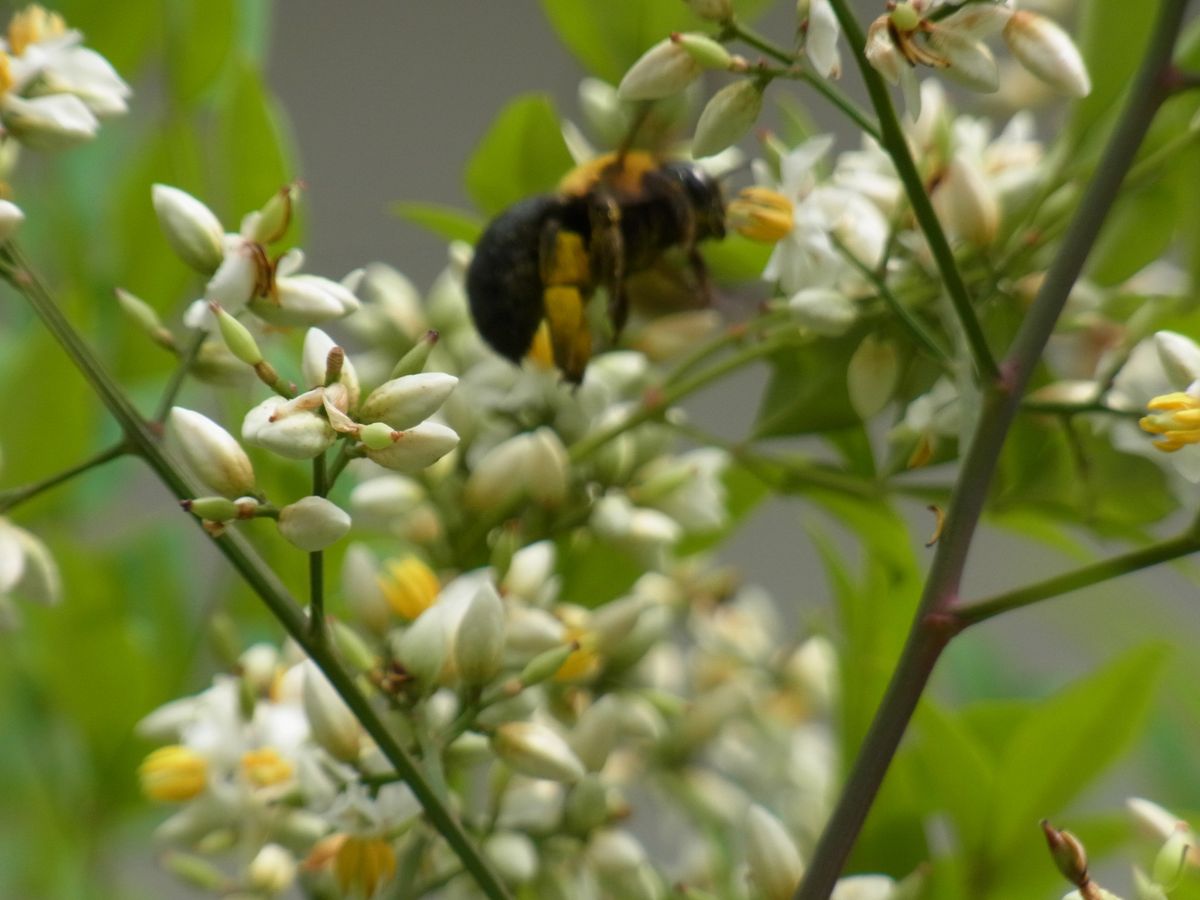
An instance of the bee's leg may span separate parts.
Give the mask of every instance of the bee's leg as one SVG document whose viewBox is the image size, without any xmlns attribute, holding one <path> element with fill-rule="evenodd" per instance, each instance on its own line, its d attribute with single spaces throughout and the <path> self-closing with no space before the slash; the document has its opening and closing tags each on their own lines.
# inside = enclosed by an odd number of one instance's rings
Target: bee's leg
<svg viewBox="0 0 1200 900">
<path fill-rule="evenodd" d="M 679 230 L 679 243 L 685 254 L 695 282 L 696 290 L 704 307 L 712 306 L 713 300 L 713 291 L 707 266 L 698 249 L 697 231 L 695 211 L 679 182 L 652 171 L 644 176 L 647 188 L 667 200 L 671 207 L 673 217 Z"/>
<path fill-rule="evenodd" d="M 591 249 L 595 279 L 604 285 L 608 293 L 608 315 L 613 328 L 613 342 L 618 339 L 628 319 L 629 304 L 625 286 L 625 251 L 624 240 L 621 230 L 621 210 L 617 198 L 609 192 L 598 189 L 594 194 L 589 210 L 591 229 Z"/>
<path fill-rule="evenodd" d="M 543 290 L 544 323 L 554 364 L 562 371 L 567 379 L 575 383 L 580 381 L 591 354 L 591 338 L 585 315 L 586 291 L 590 281 L 590 263 L 581 235 L 562 227 L 558 222 L 550 221 L 544 228 L 540 239 L 539 266 Z"/>
</svg>

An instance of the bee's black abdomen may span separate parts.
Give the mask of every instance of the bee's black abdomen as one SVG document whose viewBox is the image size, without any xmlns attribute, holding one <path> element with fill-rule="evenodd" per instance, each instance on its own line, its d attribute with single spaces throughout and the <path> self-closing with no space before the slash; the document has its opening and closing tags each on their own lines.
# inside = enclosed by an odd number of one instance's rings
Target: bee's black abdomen
<svg viewBox="0 0 1200 900">
<path fill-rule="evenodd" d="M 467 273 L 466 282 L 471 312 L 480 333 L 494 350 L 513 361 L 519 361 L 529 350 L 543 315 L 543 288 L 539 265 L 539 256 L 543 232 L 547 223 L 557 217 L 563 205 L 559 197 L 539 196 L 517 203 L 503 212 L 491 222 L 478 241 Z"/>
</svg>

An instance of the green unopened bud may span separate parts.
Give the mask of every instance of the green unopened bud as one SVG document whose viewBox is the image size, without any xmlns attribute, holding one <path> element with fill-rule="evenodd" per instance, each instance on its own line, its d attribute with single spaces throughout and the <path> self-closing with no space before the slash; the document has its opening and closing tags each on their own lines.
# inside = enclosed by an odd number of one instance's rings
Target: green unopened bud
<svg viewBox="0 0 1200 900">
<path fill-rule="evenodd" d="M 439 332 L 431 329 L 427 331 L 417 342 L 397 363 L 390 374 L 390 378 L 394 379 L 422 372 L 431 353 L 439 338 Z"/>
<path fill-rule="evenodd" d="M 396 430 L 403 431 L 422 422 L 439 409 L 459 381 L 455 376 L 438 372 L 429 372 L 410 375 L 389 380 L 371 392 L 363 403 L 359 413 L 359 419 L 364 422 L 384 422 Z"/>
<path fill-rule="evenodd" d="M 570 744 L 579 758 L 589 771 L 599 771 L 604 765 L 621 736 L 623 713 L 621 700 L 616 695 L 606 694 L 598 699 L 581 714 L 570 736 Z"/>
<path fill-rule="evenodd" d="M 165 855 L 163 862 L 164 867 L 174 875 L 189 884 L 207 891 L 220 893 L 226 891 L 230 886 L 228 877 L 218 868 L 203 857 L 193 854 L 172 851 Z"/>
<path fill-rule="evenodd" d="M 917 28 L 921 21 L 921 13 L 914 7 L 913 3 L 907 0 L 894 4 L 890 15 L 891 22 L 899 32 L 910 32 Z"/>
<path fill-rule="evenodd" d="M 792 839 L 781 821 L 760 805 L 752 805 L 749 811 L 747 821 L 747 859 L 752 880 L 757 884 L 765 900 L 790 900 L 804 873 L 803 863 Z"/>
<path fill-rule="evenodd" d="M 175 253 L 188 265 L 203 275 L 210 276 L 218 269 L 224 257 L 224 231 L 218 219 L 205 204 L 180 189 L 156 183 L 152 188 L 153 205 L 164 234 Z"/>
<path fill-rule="evenodd" d="M 258 212 L 249 236 L 251 240 L 263 244 L 274 243 L 282 238 L 290 225 L 294 210 L 294 206 L 303 184 L 294 181 L 278 190 Z"/>
<path fill-rule="evenodd" d="M 717 22 L 726 22 L 732 18 L 733 14 L 732 0 L 685 0 L 692 12 L 704 19 Z"/>
<path fill-rule="evenodd" d="M 652 100 L 661 99 L 679 93 L 700 75 L 702 70 L 700 63 L 680 44 L 668 38 L 656 44 L 644 53 L 625 74 L 618 87 L 618 95 L 623 100 Z"/>
<path fill-rule="evenodd" d="M 346 762 L 354 762 L 359 758 L 362 729 L 355 716 L 323 674 L 311 660 L 303 664 L 302 701 L 313 739 L 320 746 L 337 759 Z"/>
<path fill-rule="evenodd" d="M 202 497 L 193 499 L 182 501 L 183 508 L 197 517 L 203 520 L 215 522 L 225 522 L 230 521 L 238 517 L 239 507 L 234 501 L 223 497 Z"/>
<path fill-rule="evenodd" d="M 590 773 L 571 787 L 564 803 L 564 824 L 569 831 L 582 835 L 590 832 L 607 822 L 609 818 L 607 787 L 599 774 Z"/>
<path fill-rule="evenodd" d="M 894 342 L 867 334 L 852 356 L 847 371 L 847 385 L 851 406 L 860 418 L 865 421 L 883 409 L 891 398 L 899 378 L 900 370 L 899 355 Z"/>
<path fill-rule="evenodd" d="M 1136 900 L 1168 900 L 1168 896 L 1164 888 L 1139 868 L 1135 866 L 1133 871 L 1135 896 Z M 1096 887 L 1095 882 L 1089 882 L 1086 894 L 1081 891 L 1072 892 L 1065 900 L 1073 900 L 1078 897 L 1082 900 L 1121 900 L 1113 895 Z"/>
<path fill-rule="evenodd" d="M 253 493 L 255 485 L 254 473 L 249 458 L 235 439 L 215 422 L 200 413 L 180 407 L 173 407 L 167 417 L 165 430 L 167 445 L 205 486 L 224 496 L 234 498 Z"/>
<path fill-rule="evenodd" d="M 385 422 L 376 422 L 363 426 L 359 431 L 357 437 L 369 450 L 383 450 L 389 447 L 396 440 L 397 432 Z"/>
<path fill-rule="evenodd" d="M 175 351 L 176 343 L 173 335 L 162 323 L 157 313 L 146 303 L 134 295 L 118 287 L 114 292 L 119 305 L 124 315 L 157 344 L 165 349 Z"/>
<path fill-rule="evenodd" d="M 517 772 L 531 777 L 570 783 L 574 783 L 584 776 L 585 770 L 583 765 L 567 743 L 559 734 L 543 724 L 532 722 L 509 722 L 498 727 L 492 735 L 492 747 L 497 756 Z"/>
<path fill-rule="evenodd" d="M 596 649 L 603 654 L 621 644 L 632 632 L 642 614 L 650 603 L 646 597 L 636 594 L 633 594 L 611 602 L 595 610 L 591 618 L 589 630 L 595 635 Z"/>
<path fill-rule="evenodd" d="M 671 35 L 671 40 L 681 46 L 703 67 L 712 69 L 725 70 L 730 68 L 734 62 L 734 58 L 724 45 L 703 34 L 697 33 L 675 33 Z"/>
<path fill-rule="evenodd" d="M 308 496 L 281 509 L 277 523 L 280 534 L 291 543 L 301 549 L 310 552 L 320 551 L 341 539 L 349 531 L 351 524 L 350 516 L 338 506 L 322 497 Z"/>
<path fill-rule="evenodd" d="M 306 332 L 302 351 L 301 370 L 305 385 L 309 387 L 325 386 L 337 383 L 343 384 L 347 392 L 347 410 L 358 406 L 360 394 L 359 378 L 354 365 L 346 356 L 344 350 L 327 334 L 319 328 L 311 328 Z"/>
<path fill-rule="evenodd" d="M 1070 883 L 1081 886 L 1088 882 L 1088 862 L 1086 852 L 1081 842 L 1070 832 L 1053 828 L 1046 820 L 1042 820 L 1041 826 L 1053 860 L 1060 872 Z"/>
<path fill-rule="evenodd" d="M 762 107 L 763 91 L 760 82 L 748 79 L 740 79 L 717 92 L 706 105 L 700 116 L 692 144 L 692 155 L 697 158 L 712 156 L 732 145 L 748 132 L 757 119 Z"/>
<path fill-rule="evenodd" d="M 1195 846 L 1195 838 L 1187 824 L 1179 821 L 1157 855 L 1152 870 L 1153 881 L 1169 890 L 1176 886 L 1182 877 L 1188 863 L 1189 854 Z"/>
<path fill-rule="evenodd" d="M 236 358 L 250 366 L 256 366 L 263 362 L 263 356 L 253 336 L 245 325 L 214 302 L 209 305 L 216 319 L 221 336 L 229 350 Z"/>
<path fill-rule="evenodd" d="M 573 652 L 579 649 L 578 643 L 574 642 L 552 648 L 537 655 L 527 663 L 518 676 L 518 680 L 522 686 L 527 687 L 543 682 L 554 676 L 562 667 Z"/>
<path fill-rule="evenodd" d="M 503 603 L 491 582 L 485 582 L 479 588 L 463 616 L 458 628 L 455 640 L 455 664 L 461 680 L 468 685 L 482 685 L 491 681 L 500 671 L 503 659 L 505 640 L 505 615 Z"/>
<path fill-rule="evenodd" d="M 347 662 L 352 670 L 360 673 L 372 670 L 378 662 L 376 655 L 358 633 L 354 629 L 342 622 L 336 620 L 331 623 L 330 632 L 334 644 L 341 658 Z"/>
</svg>

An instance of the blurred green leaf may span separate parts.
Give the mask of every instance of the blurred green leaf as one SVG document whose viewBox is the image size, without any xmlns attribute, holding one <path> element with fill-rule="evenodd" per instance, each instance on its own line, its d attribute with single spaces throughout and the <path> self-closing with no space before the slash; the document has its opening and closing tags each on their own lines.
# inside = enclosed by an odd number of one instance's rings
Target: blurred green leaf
<svg viewBox="0 0 1200 900">
<path fill-rule="evenodd" d="M 1159 181 L 1135 191 L 1123 192 L 1106 222 L 1100 237 L 1090 256 L 1089 276 L 1100 285 L 1115 285 L 1125 280 L 1162 255 L 1170 245 L 1176 233 L 1181 211 L 1181 197 L 1170 184 Z"/>
<path fill-rule="evenodd" d="M 1150 32 L 1159 5 L 1155 3 L 1129 3 L 1125 0 L 1094 0 L 1081 6 L 1079 25 L 1075 30 L 1076 38 L 1091 77 L 1093 91 L 1075 105 L 1066 133 L 1070 146 L 1082 141 L 1096 141 L 1100 136 L 1092 131 L 1105 117 L 1114 113 L 1121 96 L 1132 81 Z"/>
<path fill-rule="evenodd" d="M 238 10 L 234 0 L 180 0 L 168 5 L 172 51 L 166 55 L 172 93 L 175 100 L 186 105 L 195 102 L 221 75 L 232 54 L 237 26 Z"/>
<path fill-rule="evenodd" d="M 450 241 L 459 240 L 475 244 L 485 225 L 478 216 L 445 204 L 413 201 L 393 203 L 392 210 L 397 216 L 421 227 L 437 236 Z"/>
<path fill-rule="evenodd" d="M 229 214 L 238 217 L 261 206 L 283 185 L 295 177 L 295 155 L 286 117 L 255 66 L 244 60 L 238 62 L 228 96 L 223 98 L 219 108 L 222 140 L 221 152 L 226 164 L 229 184 Z"/>
<path fill-rule="evenodd" d="M 772 374 L 757 415 L 754 436 L 760 438 L 805 434 L 851 427 L 859 424 L 859 419 L 850 404 L 846 378 L 846 366 L 851 354 L 861 340 L 861 333 L 856 332 L 842 337 L 822 339 L 802 348 L 790 348 L 770 357 Z"/>
<path fill-rule="evenodd" d="M 540 92 L 518 96 L 501 110 L 468 162 L 465 173 L 466 189 L 472 200 L 488 215 L 493 215 L 520 199 L 555 189 L 560 178 L 573 167 L 573 161 L 561 134 L 559 117 L 549 96 Z"/>
<path fill-rule="evenodd" d="M 1123 753 L 1141 727 L 1166 656 L 1163 645 L 1150 645 L 1131 651 L 1099 671 L 1080 680 L 1037 705 L 1011 733 L 997 771 L 987 817 L 990 824 L 987 845 L 989 853 L 1001 858 L 1030 834 L 1040 819 L 1059 814 L 1065 806 Z"/>
</svg>

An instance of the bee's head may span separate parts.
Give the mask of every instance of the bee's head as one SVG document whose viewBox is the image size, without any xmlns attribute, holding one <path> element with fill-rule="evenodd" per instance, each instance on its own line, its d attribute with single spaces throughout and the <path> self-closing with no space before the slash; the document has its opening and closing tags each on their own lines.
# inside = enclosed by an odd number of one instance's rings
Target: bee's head
<svg viewBox="0 0 1200 900">
<path fill-rule="evenodd" d="M 722 239 L 725 235 L 725 207 L 721 189 L 718 181 L 693 162 L 672 162 L 665 165 L 663 171 L 680 183 L 695 214 L 696 238 L 701 239 Z"/>
</svg>

